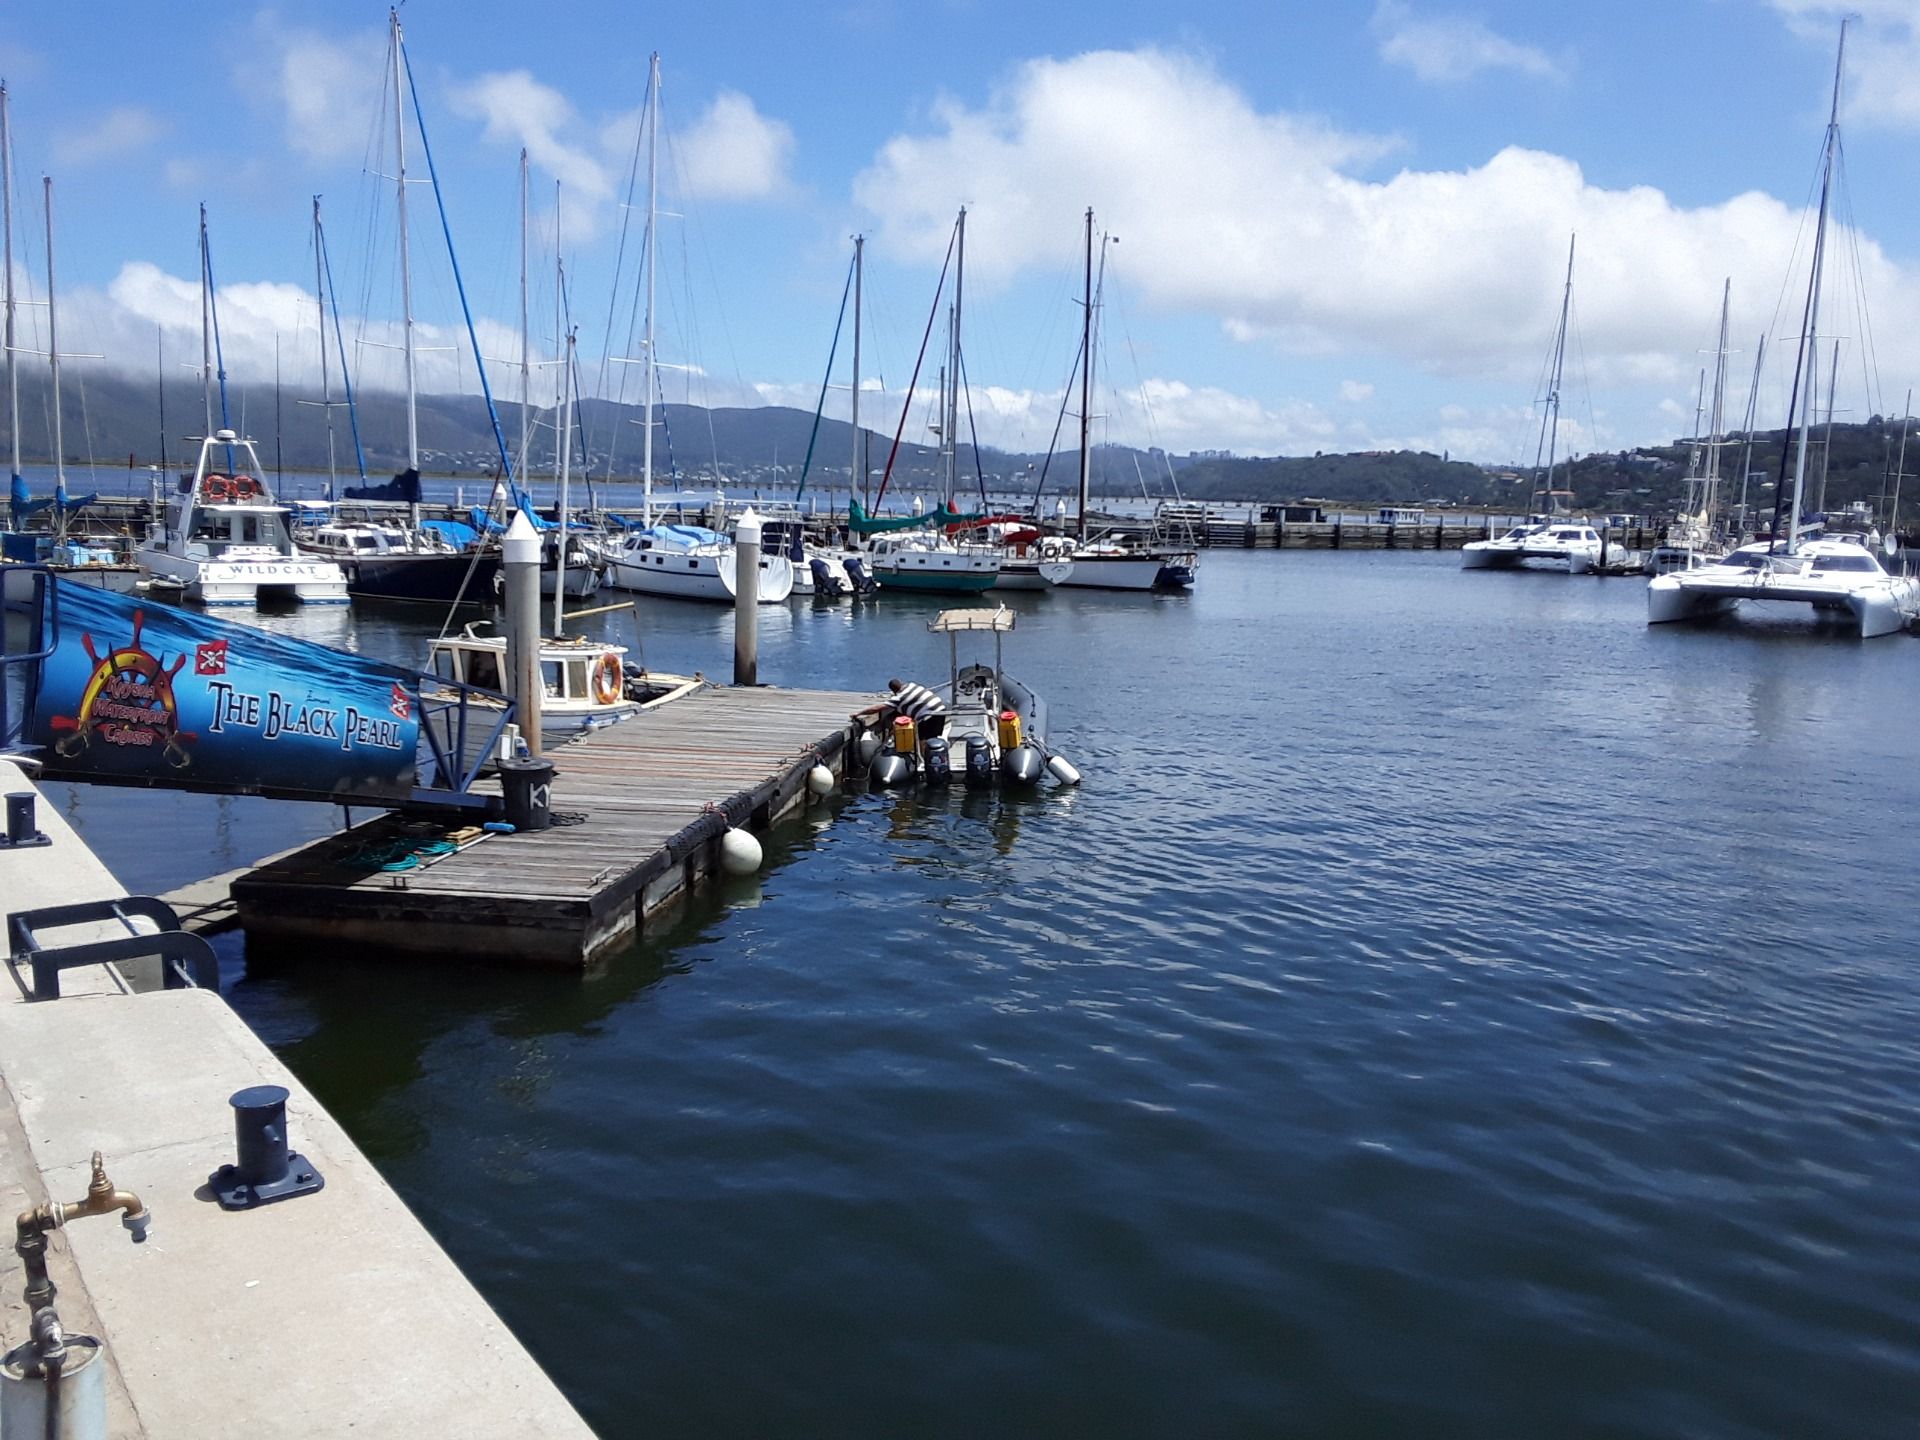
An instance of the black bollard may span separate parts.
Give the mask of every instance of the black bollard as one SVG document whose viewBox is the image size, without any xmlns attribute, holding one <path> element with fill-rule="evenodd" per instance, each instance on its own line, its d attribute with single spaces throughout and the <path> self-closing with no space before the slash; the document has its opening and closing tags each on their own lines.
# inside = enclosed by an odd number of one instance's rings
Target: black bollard
<svg viewBox="0 0 1920 1440">
<path fill-rule="evenodd" d="M 286 1119 L 287 1089 L 277 1085 L 259 1085 L 240 1090 L 229 1098 L 235 1116 L 237 1164 L 223 1165 L 208 1180 L 216 1198 L 225 1209 L 247 1209 L 323 1189 L 325 1179 L 303 1157 L 289 1148 Z"/>
</svg>

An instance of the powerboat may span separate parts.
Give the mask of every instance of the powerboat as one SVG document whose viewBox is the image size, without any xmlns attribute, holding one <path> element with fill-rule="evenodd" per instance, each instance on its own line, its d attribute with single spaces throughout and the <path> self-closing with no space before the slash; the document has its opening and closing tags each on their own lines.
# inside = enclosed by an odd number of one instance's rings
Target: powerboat
<svg viewBox="0 0 1920 1440">
<path fill-rule="evenodd" d="M 540 727 L 543 735 L 566 735 L 598 728 L 621 720 L 663 701 L 689 692 L 705 682 L 691 677 L 653 674 L 626 666 L 627 647 L 578 636 L 541 638 L 540 661 L 543 683 Z M 474 621 L 456 635 L 435 639 L 430 650 L 430 670 L 442 679 L 504 693 L 506 689 L 506 636 L 492 630 L 489 621 Z"/>
<path fill-rule="evenodd" d="M 1470 542 L 1462 548 L 1462 569 L 1533 568 L 1543 563 L 1577 574 L 1589 573 L 1600 563 L 1604 543 L 1597 529 L 1582 521 L 1534 521 L 1512 527 L 1499 538 Z"/>
<path fill-rule="evenodd" d="M 254 442 L 223 428 L 202 439 L 192 475 L 185 476 L 137 552 L 138 563 L 158 580 L 179 586 L 185 598 L 209 605 L 254 605 L 269 599 L 294 600 L 304 604 L 346 604 L 349 598 L 345 571 L 331 559 L 299 553 L 289 533 L 286 507 L 277 503 L 266 485 Z"/>
<path fill-rule="evenodd" d="M 1648 624 L 1701 620 L 1732 613 L 1741 601 L 1781 601 L 1807 604 L 1824 614 L 1848 617 L 1861 639 L 1897 632 L 1920 610 L 1920 577 L 1890 574 L 1869 547 L 1852 538 L 1832 536 L 1805 540 L 1790 548 L 1779 542 L 1764 541 L 1740 547 L 1724 557 L 1684 570 L 1654 577 L 1648 584 Z"/>
<path fill-rule="evenodd" d="M 937 721 L 920 725 L 902 716 L 884 737 L 868 732 L 860 741 L 873 783 L 885 786 L 921 781 L 933 787 L 950 784 L 957 770 L 969 789 L 997 784 L 1031 789 L 1049 772 L 1065 786 L 1080 783 L 1079 771 L 1046 744 L 1047 706 L 1041 697 L 1003 670 L 1002 637 L 1016 627 L 1017 615 L 1006 607 L 943 610 L 928 625 L 929 632 L 949 638 L 950 672 L 947 683 L 931 688 L 948 706 Z M 990 635 L 993 641 L 992 663 L 961 663 L 961 636 Z"/>
</svg>

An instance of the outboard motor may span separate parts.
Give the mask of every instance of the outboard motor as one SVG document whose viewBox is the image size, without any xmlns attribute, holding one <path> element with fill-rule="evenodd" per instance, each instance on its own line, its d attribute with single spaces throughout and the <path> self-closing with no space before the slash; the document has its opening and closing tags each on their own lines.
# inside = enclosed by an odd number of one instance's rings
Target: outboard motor
<svg viewBox="0 0 1920 1440">
<path fill-rule="evenodd" d="M 896 751 L 888 750 L 878 755 L 873 762 L 870 772 L 870 782 L 878 786 L 889 787 L 906 783 L 912 776 L 912 763 L 911 758 Z"/>
<path fill-rule="evenodd" d="M 1001 762 L 1002 775 L 1007 782 L 1023 786 L 1031 786 L 1037 784 L 1045 769 L 1043 761 L 1038 751 L 1032 747 L 1021 745 L 1003 752 Z"/>
<path fill-rule="evenodd" d="M 966 769 L 965 776 L 967 787 L 972 788 L 991 786 L 993 779 L 993 763 L 990 740 L 984 735 L 974 734 L 967 737 L 965 765 Z"/>
<path fill-rule="evenodd" d="M 815 557 L 809 563 L 816 595 L 838 596 L 844 592 L 845 586 L 833 573 L 826 561 Z"/>
<path fill-rule="evenodd" d="M 843 567 L 846 571 L 856 593 L 864 595 L 873 593 L 877 588 L 877 582 L 867 573 L 863 559 L 850 555 L 843 558 Z"/>
<path fill-rule="evenodd" d="M 943 736 L 933 736 L 924 741 L 922 750 L 923 778 L 927 784 L 935 786 L 947 786 L 951 780 L 950 742 Z"/>
</svg>

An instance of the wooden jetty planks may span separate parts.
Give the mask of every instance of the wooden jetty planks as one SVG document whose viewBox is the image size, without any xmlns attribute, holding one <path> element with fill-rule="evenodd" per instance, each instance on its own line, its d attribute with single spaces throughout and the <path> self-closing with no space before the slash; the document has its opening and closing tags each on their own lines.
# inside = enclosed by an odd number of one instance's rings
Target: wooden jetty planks
<svg viewBox="0 0 1920 1440">
<path fill-rule="evenodd" d="M 267 863 L 233 882 L 234 897 L 250 935 L 307 940 L 348 940 L 433 952 L 507 954 L 549 963 L 579 964 L 637 927 L 645 917 L 712 869 L 717 841 L 729 824 L 762 827 L 803 793 L 805 774 L 818 759 L 833 765 L 850 734 L 850 713 L 874 702 L 873 694 L 710 687 L 546 751 L 556 770 L 549 806 L 560 823 L 540 833 L 496 837 L 398 872 L 383 871 L 368 856 L 407 835 L 403 821 L 386 815 Z"/>
</svg>

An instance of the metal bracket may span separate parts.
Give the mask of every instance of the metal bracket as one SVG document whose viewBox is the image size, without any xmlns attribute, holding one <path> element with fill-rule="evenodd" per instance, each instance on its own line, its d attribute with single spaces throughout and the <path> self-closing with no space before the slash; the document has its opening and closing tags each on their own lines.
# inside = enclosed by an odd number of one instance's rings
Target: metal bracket
<svg viewBox="0 0 1920 1440">
<path fill-rule="evenodd" d="M 149 897 L 129 897 L 16 912 L 8 917 L 9 964 L 25 998 L 31 1002 L 60 998 L 60 972 L 81 966 L 155 957 L 161 959 L 164 988 L 218 988 L 218 962 L 203 937 L 181 930 L 177 914 L 165 902 Z M 135 918 L 146 918 L 157 927 L 156 933 L 133 933 L 113 939 L 51 948 L 43 946 L 37 932 L 81 924 L 117 921 L 129 927 Z M 31 970 L 31 986 L 24 982 L 19 971 L 23 961 Z"/>
</svg>

